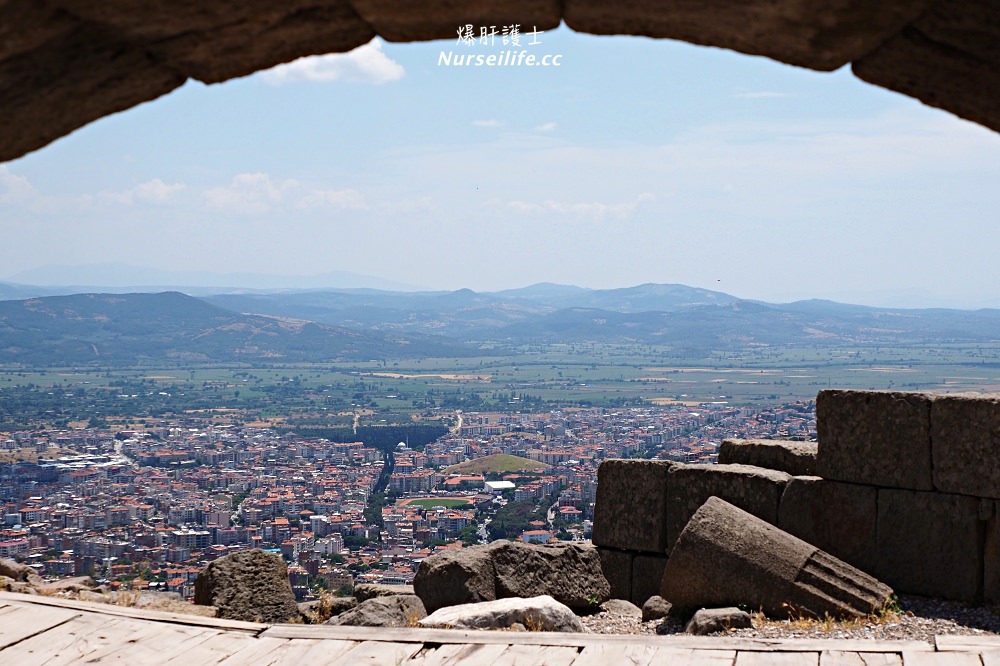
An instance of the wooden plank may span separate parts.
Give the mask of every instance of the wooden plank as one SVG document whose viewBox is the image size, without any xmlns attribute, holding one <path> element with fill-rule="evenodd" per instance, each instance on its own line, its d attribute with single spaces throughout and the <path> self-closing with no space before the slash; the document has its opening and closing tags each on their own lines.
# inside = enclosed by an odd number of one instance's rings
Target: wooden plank
<svg viewBox="0 0 1000 666">
<path fill-rule="evenodd" d="M 107 663 L 138 663 L 151 666 L 162 663 L 172 656 L 185 652 L 189 643 L 204 641 L 207 629 L 186 627 L 121 618 L 111 618 L 98 615 L 85 615 L 80 618 L 14 646 L 9 656 L 14 657 L 20 655 L 43 656 L 46 666 L 74 665 L 83 661 Z"/>
<path fill-rule="evenodd" d="M 519 666 L 534 665 L 557 666 L 570 666 L 580 653 L 577 647 L 523 645 L 510 645 L 493 663 L 497 666 Z"/>
<path fill-rule="evenodd" d="M 331 666 L 354 666 L 362 664 L 370 664 L 382 666 L 404 664 L 424 647 L 419 643 L 402 643 L 365 641 L 345 653 L 340 654 L 339 658 L 325 662 Z"/>
<path fill-rule="evenodd" d="M 820 666 L 902 666 L 902 659 L 901 654 L 887 652 L 883 653 L 849 652 L 832 650 L 821 652 L 820 657 Z"/>
<path fill-rule="evenodd" d="M 0 650 L 58 626 L 81 616 L 79 612 L 63 609 L 54 609 L 42 607 L 22 606 L 12 606 L 12 611 L 4 614 L 0 623 Z"/>
<path fill-rule="evenodd" d="M 108 626 L 110 619 L 86 614 L 82 614 L 41 634 L 35 635 L 3 650 L 0 654 L 4 662 L 23 666 L 29 664 L 40 664 L 79 663 L 85 655 L 118 640 L 114 626 Z"/>
<path fill-rule="evenodd" d="M 737 655 L 737 651 L 721 650 L 699 649 L 676 650 L 669 648 L 662 648 L 657 650 L 652 664 L 669 664 L 673 666 L 733 666 Z"/>
<path fill-rule="evenodd" d="M 609 664 L 616 664 L 640 666 L 648 666 L 653 660 L 654 656 L 657 652 L 657 648 L 650 645 L 638 645 L 624 646 L 602 643 L 598 644 L 585 646 L 574 661 L 574 666 L 605 666 Z"/>
<path fill-rule="evenodd" d="M 0 601 L 9 602 L 19 605 L 32 607 L 43 606 L 85 611 L 98 614 L 149 620 L 187 625 L 221 628 L 258 633 L 268 628 L 267 624 L 255 623 L 159 611 L 49 597 L 0 592 Z"/>
<path fill-rule="evenodd" d="M 355 641 L 334 640 L 330 641 L 298 640 L 288 640 L 269 653 L 265 657 L 255 663 L 260 664 L 299 666 L 313 664 L 327 664 L 337 659 L 348 652 L 358 647 L 359 643 Z"/>
<path fill-rule="evenodd" d="M 142 629 L 137 630 L 130 636 L 125 636 L 114 649 L 109 649 L 88 655 L 87 662 L 116 662 L 149 666 L 161 666 L 168 663 L 182 663 L 186 666 L 198 663 L 216 664 L 221 657 L 218 653 L 209 650 L 209 657 L 198 649 L 213 637 L 227 635 L 216 630 L 202 628 L 165 626 L 159 623 L 141 622 Z M 254 640 L 241 632 L 233 631 L 229 635 L 247 640 Z"/>
<path fill-rule="evenodd" d="M 767 652 L 739 651 L 735 661 L 735 666 L 818 666 L 819 660 L 819 654 L 814 652 Z"/>
<path fill-rule="evenodd" d="M 980 654 L 983 666 L 1000 666 L 1000 651 L 984 651 Z"/>
<path fill-rule="evenodd" d="M 1000 636 L 988 635 L 939 635 L 935 637 L 935 644 L 938 651 L 1000 651 Z"/>
<path fill-rule="evenodd" d="M 492 666 L 508 646 L 503 644 L 445 644 L 437 647 L 425 647 L 407 662 L 407 666 Z"/>
<path fill-rule="evenodd" d="M 609 664 L 630 664 L 646 666 L 652 664 L 670 664 L 670 666 L 732 666 L 736 657 L 736 652 L 727 650 L 710 650 L 676 649 L 668 647 L 658 648 L 654 646 L 628 646 L 600 644 L 585 646 L 572 666 L 605 666 Z"/>
<path fill-rule="evenodd" d="M 235 631 L 214 631 L 206 630 L 200 640 L 188 642 L 183 652 L 169 657 L 161 663 L 171 666 L 189 666 L 214 665 L 254 643 L 257 639 L 243 632 Z"/>
<path fill-rule="evenodd" d="M 252 638 L 249 644 L 238 651 L 219 661 L 220 666 L 266 666 L 277 662 L 280 650 L 289 643 L 289 639 L 267 638 Z"/>
<path fill-rule="evenodd" d="M 312 625 L 273 625 L 260 635 L 276 638 L 349 639 L 369 641 L 487 644 L 502 643 L 532 645 L 573 646 L 580 647 L 593 644 L 644 645 L 682 649 L 711 649 L 796 652 L 820 652 L 826 650 L 875 652 L 933 651 L 935 647 L 923 641 L 899 641 L 855 639 L 756 639 L 680 636 L 585 634 L 542 632 L 513 632 L 415 628 L 383 628 Z"/>
<path fill-rule="evenodd" d="M 904 666 L 981 666 L 981 661 L 978 653 L 960 652 L 954 651 L 950 652 L 903 652 L 902 657 Z"/>
</svg>

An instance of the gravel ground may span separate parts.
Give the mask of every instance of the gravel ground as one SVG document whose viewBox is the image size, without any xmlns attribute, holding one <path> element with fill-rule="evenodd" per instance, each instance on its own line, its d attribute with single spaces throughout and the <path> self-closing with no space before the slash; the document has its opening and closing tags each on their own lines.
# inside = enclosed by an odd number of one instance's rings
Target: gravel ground
<svg viewBox="0 0 1000 666">
<path fill-rule="evenodd" d="M 912 596 L 899 596 L 900 613 L 888 613 L 885 617 L 840 622 L 817 620 L 772 621 L 753 613 L 753 628 L 721 632 L 714 635 L 746 638 L 799 638 L 917 640 L 932 642 L 935 635 L 951 634 L 974 635 L 1000 635 L 1000 608 L 970 605 L 963 603 Z M 642 622 L 640 618 L 606 612 L 602 612 L 581 618 L 587 629 L 595 633 L 632 634 L 683 634 L 683 625 L 673 620 Z"/>
</svg>

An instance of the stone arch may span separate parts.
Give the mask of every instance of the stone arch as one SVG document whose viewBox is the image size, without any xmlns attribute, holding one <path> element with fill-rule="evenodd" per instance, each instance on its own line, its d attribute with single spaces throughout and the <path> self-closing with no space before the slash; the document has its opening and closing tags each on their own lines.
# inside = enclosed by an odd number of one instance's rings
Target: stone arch
<svg viewBox="0 0 1000 666">
<path fill-rule="evenodd" d="M 391 43 L 455 38 L 457 25 L 520 24 L 550 31 L 564 22 L 572 30 L 595 34 L 621 34 L 673 39 L 730 49 L 820 71 L 831 71 L 849 63 L 857 77 L 1000 131 L 1000 0 L 628 0 L 612 3 L 601 0 L 285 0 L 173 0 L 169 3 L 119 0 L 0 0 L 0 92 L 4 118 L 0 126 L 0 162 L 20 157 L 92 121 L 168 93 L 190 79 L 215 84 L 304 56 L 348 51 L 379 36 Z"/>
</svg>

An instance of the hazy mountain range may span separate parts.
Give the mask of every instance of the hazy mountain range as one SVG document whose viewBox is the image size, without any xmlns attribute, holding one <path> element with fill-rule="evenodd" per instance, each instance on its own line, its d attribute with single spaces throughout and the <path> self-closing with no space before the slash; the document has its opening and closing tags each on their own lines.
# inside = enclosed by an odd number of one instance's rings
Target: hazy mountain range
<svg viewBox="0 0 1000 666">
<path fill-rule="evenodd" d="M 226 293 L 196 297 L 176 292 L 47 296 L 0 301 L 0 362 L 61 363 L 184 360 L 268 362 L 354 360 L 379 358 L 481 354 L 503 344 L 573 342 L 660 344 L 695 353 L 716 349 L 731 350 L 753 345 L 842 345 L 984 342 L 1000 340 L 1000 310 L 886 309 L 814 300 L 779 305 L 743 300 L 724 293 L 680 285 L 647 284 L 629 288 L 604 290 L 540 283 L 526 288 L 487 293 L 464 289 L 450 292 L 409 292 L 360 289 Z M 0 284 L 0 294 L 16 293 L 18 287 Z"/>
</svg>

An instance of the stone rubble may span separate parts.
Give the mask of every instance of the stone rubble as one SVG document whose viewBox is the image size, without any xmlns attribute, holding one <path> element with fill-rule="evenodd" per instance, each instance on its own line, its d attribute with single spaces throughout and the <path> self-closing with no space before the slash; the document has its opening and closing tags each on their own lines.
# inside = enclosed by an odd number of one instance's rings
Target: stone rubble
<svg viewBox="0 0 1000 666">
<path fill-rule="evenodd" d="M 422 561 L 413 582 L 414 589 L 430 613 L 448 606 L 514 597 L 527 598 L 539 595 L 548 595 L 573 609 L 586 612 L 610 598 L 611 589 L 601 570 L 600 557 L 596 548 L 574 543 L 560 543 L 552 545 L 533 545 L 509 541 L 497 541 L 485 546 L 477 546 L 436 554 Z"/>
<path fill-rule="evenodd" d="M 697 611 L 686 624 L 684 628 L 685 633 L 696 635 L 707 635 L 719 632 L 726 632 L 736 629 L 752 628 L 752 623 L 750 614 L 738 608 L 732 607 L 725 608 L 701 609 Z"/>
<path fill-rule="evenodd" d="M 507 598 L 484 602 L 445 607 L 436 611 L 419 622 L 422 627 L 477 629 L 506 629 L 516 624 L 522 625 L 530 631 L 586 632 L 584 625 L 571 609 L 546 594 L 530 598 Z"/>
<path fill-rule="evenodd" d="M 408 594 L 373 597 L 360 603 L 355 607 L 331 618 L 324 623 L 328 625 L 341 626 L 398 627 L 411 627 L 416 626 L 418 621 L 427 616 L 426 608 L 416 595 Z"/>
</svg>

